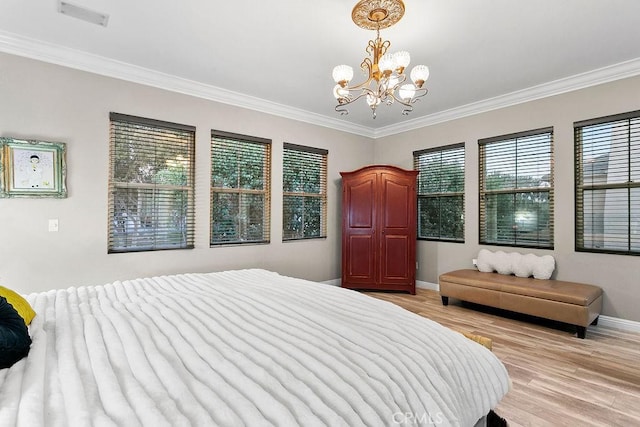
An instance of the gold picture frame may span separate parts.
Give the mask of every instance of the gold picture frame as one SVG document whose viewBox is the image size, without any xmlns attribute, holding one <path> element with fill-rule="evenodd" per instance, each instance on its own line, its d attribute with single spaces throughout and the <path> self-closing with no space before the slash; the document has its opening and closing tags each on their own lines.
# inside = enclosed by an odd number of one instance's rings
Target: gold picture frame
<svg viewBox="0 0 640 427">
<path fill-rule="evenodd" d="M 19 139 L 3 137 L 0 140 L 0 197 L 67 198 L 66 179 L 66 143 Z"/>
</svg>

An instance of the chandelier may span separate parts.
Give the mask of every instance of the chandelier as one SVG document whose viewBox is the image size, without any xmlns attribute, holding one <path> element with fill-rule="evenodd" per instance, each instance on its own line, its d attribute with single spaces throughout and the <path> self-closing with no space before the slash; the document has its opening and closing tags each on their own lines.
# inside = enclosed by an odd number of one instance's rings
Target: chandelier
<svg viewBox="0 0 640 427">
<path fill-rule="evenodd" d="M 410 77 L 412 83 L 407 83 L 407 75 L 405 71 L 410 61 L 410 53 L 405 51 L 399 51 L 393 54 L 386 52 L 391 44 L 388 40 L 383 41 L 380 37 L 380 29 L 388 28 L 398 22 L 404 14 L 405 8 L 402 0 L 361 0 L 354 7 L 352 13 L 352 21 L 361 28 L 377 31 L 375 40 L 369 40 L 366 50 L 370 56 L 364 59 L 360 66 L 367 78 L 363 83 L 350 85 L 353 75 L 353 67 L 346 65 L 339 65 L 334 68 L 332 75 L 336 85 L 332 91 L 339 104 L 334 109 L 342 115 L 350 113 L 345 106 L 352 103 L 361 98 L 365 98 L 367 103 L 372 110 L 374 120 L 376 116 L 376 108 L 383 103 L 390 105 L 397 103 L 403 106 L 402 114 L 407 116 L 413 109 L 413 103 L 426 94 L 428 89 L 422 87 L 429 76 L 429 68 L 424 65 L 417 65 L 411 70 Z"/>
</svg>

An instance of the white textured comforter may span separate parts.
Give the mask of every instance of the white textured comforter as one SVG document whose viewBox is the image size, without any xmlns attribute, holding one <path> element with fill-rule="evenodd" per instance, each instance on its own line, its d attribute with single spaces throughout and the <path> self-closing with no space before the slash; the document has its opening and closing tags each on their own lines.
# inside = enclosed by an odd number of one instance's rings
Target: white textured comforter
<svg viewBox="0 0 640 427">
<path fill-rule="evenodd" d="M 0 370 L 0 426 L 112 426 L 217 426 L 316 426 L 471 425 L 495 406 L 507 391 L 510 384 L 505 368 L 490 351 L 454 332 L 393 305 L 352 291 L 287 277 L 259 269 L 204 274 L 187 274 L 117 282 L 103 286 L 81 287 L 30 295 L 28 299 L 38 314 L 29 328 L 33 341 L 29 356 L 9 369 Z"/>
</svg>

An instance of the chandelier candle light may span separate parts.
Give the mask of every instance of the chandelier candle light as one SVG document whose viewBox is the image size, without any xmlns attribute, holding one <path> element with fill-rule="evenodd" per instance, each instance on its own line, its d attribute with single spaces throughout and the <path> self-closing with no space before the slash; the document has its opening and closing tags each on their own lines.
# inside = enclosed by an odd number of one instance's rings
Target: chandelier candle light
<svg viewBox="0 0 640 427">
<path fill-rule="evenodd" d="M 354 7 L 352 13 L 352 19 L 356 25 L 362 28 L 376 31 L 376 40 L 370 40 L 366 49 L 370 57 L 365 58 L 360 65 L 367 78 L 363 83 L 351 86 L 349 85 L 353 77 L 353 67 L 346 65 L 338 65 L 333 70 L 333 78 L 337 84 L 332 91 L 339 104 L 334 109 L 343 115 L 349 112 L 344 106 L 364 97 L 372 110 L 374 120 L 376 116 L 376 108 L 382 103 L 390 105 L 396 102 L 403 106 L 402 114 L 406 115 L 413 110 L 412 104 L 427 93 L 427 89 L 422 87 L 429 76 L 429 68 L 424 65 L 417 65 L 411 70 L 410 78 L 413 83 L 406 83 L 407 77 L 404 70 L 408 67 L 410 60 L 410 53 L 402 50 L 393 54 L 386 52 L 391 44 L 388 40 L 383 41 L 380 37 L 380 29 L 388 28 L 398 22 L 404 14 L 405 8 L 403 0 L 361 0 Z"/>
</svg>

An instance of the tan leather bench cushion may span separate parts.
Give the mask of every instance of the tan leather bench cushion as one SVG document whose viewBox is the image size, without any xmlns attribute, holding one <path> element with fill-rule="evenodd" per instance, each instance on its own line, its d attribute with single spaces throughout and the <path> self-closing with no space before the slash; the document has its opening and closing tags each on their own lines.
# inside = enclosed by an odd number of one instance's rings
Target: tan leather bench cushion
<svg viewBox="0 0 640 427">
<path fill-rule="evenodd" d="M 555 280 L 547 280 L 531 278 L 524 278 L 496 273 L 488 273 L 470 269 L 463 269 L 450 272 L 440 275 L 440 281 L 443 281 L 481 288 L 489 289 L 513 294 L 522 295 L 583 306 L 587 306 L 602 295 L 602 290 L 599 286 Z"/>
</svg>

